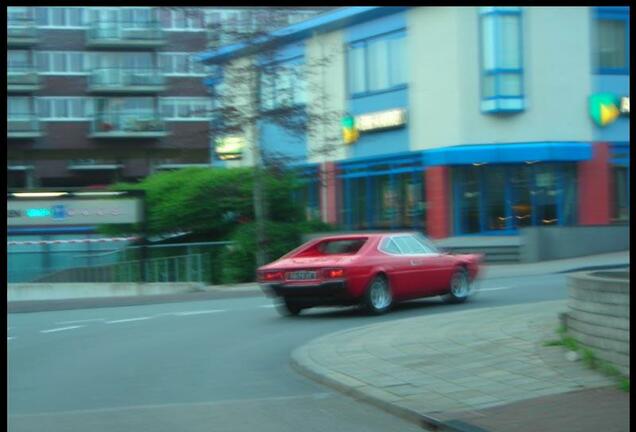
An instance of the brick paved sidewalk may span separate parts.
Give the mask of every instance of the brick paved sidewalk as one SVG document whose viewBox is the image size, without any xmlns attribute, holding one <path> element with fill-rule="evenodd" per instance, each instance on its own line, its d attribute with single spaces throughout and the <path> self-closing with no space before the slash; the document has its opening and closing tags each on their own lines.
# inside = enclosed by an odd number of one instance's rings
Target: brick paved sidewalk
<svg viewBox="0 0 636 432">
<path fill-rule="evenodd" d="M 292 352 L 292 365 L 301 372 L 321 382 L 401 416 L 434 429 L 454 419 L 476 424 L 482 410 L 540 397 L 565 394 L 576 390 L 615 386 L 614 381 L 586 367 L 580 362 L 569 362 L 562 347 L 545 347 L 542 342 L 556 338 L 555 330 L 558 325 L 558 313 L 567 310 L 566 300 L 490 308 L 411 318 L 366 326 L 321 337 Z M 599 417 L 624 418 L 628 425 L 628 409 L 621 405 L 617 412 L 601 410 L 599 404 L 596 411 L 589 409 L 586 414 Z M 547 408 L 555 417 L 560 410 L 563 418 L 582 418 L 572 405 L 555 403 Z M 583 431 L 600 429 L 586 429 L 587 422 L 581 422 L 581 428 L 571 430 Z M 533 417 L 523 416 L 528 421 L 539 421 L 536 412 Z M 488 430 L 511 430 L 498 428 L 489 423 Z M 547 429 L 543 427 L 534 430 L 565 430 L 559 428 Z M 510 404 L 518 413 L 524 412 Z M 490 418 L 496 425 L 496 418 Z"/>
</svg>

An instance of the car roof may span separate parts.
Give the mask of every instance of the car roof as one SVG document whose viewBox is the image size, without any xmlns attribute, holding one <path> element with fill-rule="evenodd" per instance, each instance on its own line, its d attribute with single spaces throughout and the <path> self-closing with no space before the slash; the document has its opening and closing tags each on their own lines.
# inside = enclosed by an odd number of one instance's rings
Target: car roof
<svg viewBox="0 0 636 432">
<path fill-rule="evenodd" d="M 363 233 L 365 232 L 357 233 L 354 232 L 350 233 L 336 234 L 317 237 L 316 236 L 315 240 L 330 240 L 349 239 L 366 237 L 367 238 L 373 238 L 377 239 L 385 236 L 404 235 L 408 235 L 416 233 L 413 231 L 386 231 L 388 232 L 383 232 Z"/>
</svg>

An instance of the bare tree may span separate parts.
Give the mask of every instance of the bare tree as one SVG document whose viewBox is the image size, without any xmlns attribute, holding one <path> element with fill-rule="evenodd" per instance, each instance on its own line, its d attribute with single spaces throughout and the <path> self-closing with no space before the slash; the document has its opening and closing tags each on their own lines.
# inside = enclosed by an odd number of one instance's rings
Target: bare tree
<svg viewBox="0 0 636 432">
<path fill-rule="evenodd" d="M 276 36 L 272 36 L 272 30 L 285 26 L 288 22 L 283 8 L 265 8 L 241 15 L 239 19 L 228 24 L 221 21 L 208 24 L 208 36 L 212 43 L 211 50 L 230 44 L 240 44 L 242 53 L 238 58 L 213 60 L 206 63 L 217 68 L 218 84 L 211 87 L 211 96 L 214 102 L 211 114 L 210 138 L 216 141 L 231 137 L 244 139 L 249 150 L 243 155 L 244 159 L 236 164 L 252 166 L 254 175 L 253 205 L 255 217 L 257 242 L 256 261 L 259 266 L 267 262 L 267 236 L 265 225 L 268 215 L 264 185 L 264 174 L 272 166 L 288 166 L 300 161 L 297 157 L 272 150 L 269 145 L 262 146 L 262 126 L 274 125 L 282 130 L 291 138 L 303 137 L 312 143 L 309 157 L 315 160 L 334 156 L 342 146 L 342 139 L 339 132 L 339 121 L 343 114 L 341 110 L 330 109 L 330 96 L 325 90 L 326 71 L 335 56 L 342 53 L 343 45 L 323 47 L 311 56 L 305 55 L 301 61 L 286 61 L 280 57 L 280 48 L 284 46 Z"/>
</svg>

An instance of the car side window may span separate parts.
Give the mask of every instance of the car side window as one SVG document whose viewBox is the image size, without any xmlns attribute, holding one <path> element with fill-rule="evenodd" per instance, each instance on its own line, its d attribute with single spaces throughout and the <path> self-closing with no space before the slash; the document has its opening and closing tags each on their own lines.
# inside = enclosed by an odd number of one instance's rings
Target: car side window
<svg viewBox="0 0 636 432">
<path fill-rule="evenodd" d="M 416 240 L 411 236 L 399 236 L 394 238 L 394 240 L 397 244 L 401 251 L 405 254 L 424 254 L 428 251 L 423 247 L 423 245 Z"/>
<path fill-rule="evenodd" d="M 401 254 L 401 252 L 397 245 L 395 243 L 392 238 L 385 238 L 381 244 L 380 249 L 384 252 L 391 254 L 397 255 Z"/>
<path fill-rule="evenodd" d="M 419 233 L 412 236 L 428 251 L 425 253 L 439 254 L 440 252 L 438 248 L 428 239 Z"/>
</svg>

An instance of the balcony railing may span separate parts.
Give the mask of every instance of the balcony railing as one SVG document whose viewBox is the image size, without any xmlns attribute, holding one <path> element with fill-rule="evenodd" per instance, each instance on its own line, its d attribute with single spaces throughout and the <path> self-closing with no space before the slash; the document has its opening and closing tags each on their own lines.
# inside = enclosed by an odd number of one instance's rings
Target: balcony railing
<svg viewBox="0 0 636 432">
<path fill-rule="evenodd" d="M 158 21 L 138 22 L 133 23 L 119 22 L 98 21 L 93 23 L 87 31 L 87 46 L 96 48 L 127 47 L 158 47 L 166 44 L 166 36 Z"/>
<path fill-rule="evenodd" d="M 19 67 L 9 66 L 7 73 L 7 91 L 34 91 L 40 88 L 40 81 L 39 76 L 35 68 L 28 66 Z"/>
<path fill-rule="evenodd" d="M 75 160 L 71 160 L 68 167 L 70 170 L 83 171 L 109 171 L 116 170 L 122 168 L 122 165 L 113 160 L 95 159 L 77 159 Z"/>
<path fill-rule="evenodd" d="M 33 138 L 41 137 L 41 130 L 38 118 L 33 114 L 23 114 L 19 115 L 11 115 L 7 120 L 7 138 L 22 138 L 26 139 Z"/>
<path fill-rule="evenodd" d="M 91 127 L 90 137 L 94 138 L 160 138 L 168 135 L 165 123 L 157 113 L 122 113 L 109 112 L 96 114 Z"/>
<path fill-rule="evenodd" d="M 208 163 L 193 162 L 173 161 L 169 160 L 165 160 L 155 164 L 155 170 L 159 171 L 168 170 L 173 170 L 189 168 L 206 168 L 210 166 Z"/>
<path fill-rule="evenodd" d="M 89 91 L 94 92 L 121 93 L 155 93 L 165 90 L 165 79 L 160 69 L 134 69 L 112 68 L 105 68 L 92 71 L 88 81 Z"/>
<path fill-rule="evenodd" d="M 24 17 L 26 18 L 12 18 L 7 21 L 7 46 L 29 46 L 38 43 L 38 34 L 35 22 L 32 18 Z"/>
</svg>

